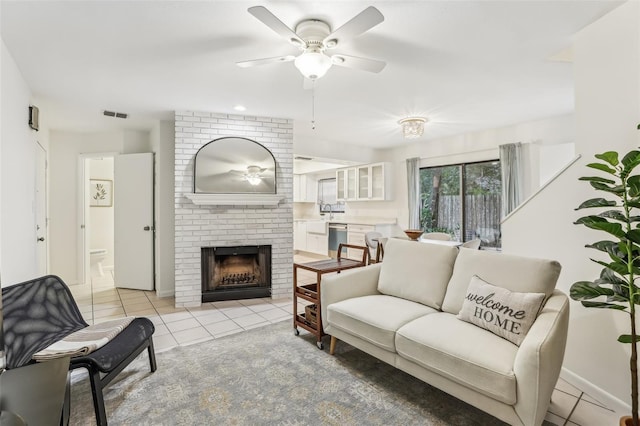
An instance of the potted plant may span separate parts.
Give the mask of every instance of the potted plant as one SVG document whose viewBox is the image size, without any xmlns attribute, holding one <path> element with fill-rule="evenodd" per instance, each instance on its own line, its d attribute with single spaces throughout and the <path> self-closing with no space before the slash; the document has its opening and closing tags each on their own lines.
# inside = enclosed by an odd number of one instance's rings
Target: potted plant
<svg viewBox="0 0 640 426">
<path fill-rule="evenodd" d="M 609 261 L 590 259 L 604 267 L 596 281 L 577 281 L 570 287 L 570 297 L 582 303 L 584 307 L 614 309 L 628 314 L 630 322 L 630 333 L 618 336 L 619 342 L 631 345 L 630 361 L 632 408 L 631 417 L 626 416 L 621 419 L 621 425 L 640 426 L 638 415 L 638 394 L 637 343 L 639 339 L 636 329 L 636 305 L 640 305 L 640 288 L 634 283 L 640 275 L 640 215 L 634 215 L 634 209 L 640 208 L 640 175 L 632 173 L 640 164 L 640 150 L 631 150 L 620 160 L 617 152 L 609 151 L 594 156 L 601 161 L 588 164 L 587 167 L 603 172 L 605 176 L 586 176 L 579 179 L 589 182 L 594 189 L 606 193 L 606 198 L 592 198 L 582 203 L 576 210 L 591 208 L 606 209 L 600 213 L 579 218 L 575 223 L 608 233 L 610 238 L 585 246 L 608 254 Z"/>
</svg>

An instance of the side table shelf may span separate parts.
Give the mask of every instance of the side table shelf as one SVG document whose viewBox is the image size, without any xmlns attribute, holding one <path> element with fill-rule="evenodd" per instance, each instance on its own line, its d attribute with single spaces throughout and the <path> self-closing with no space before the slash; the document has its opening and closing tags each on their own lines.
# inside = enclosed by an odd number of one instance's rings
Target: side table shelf
<svg viewBox="0 0 640 426">
<path fill-rule="evenodd" d="M 341 244 L 338 251 L 338 259 L 332 259 L 322 260 L 306 263 L 294 263 L 293 268 L 293 325 L 295 335 L 299 335 L 298 327 L 301 327 L 316 336 L 316 344 L 319 349 L 323 349 L 322 336 L 325 335 L 322 328 L 321 307 L 321 282 L 323 274 L 335 272 L 365 266 L 368 258 L 368 247 L 345 244 Z M 298 284 L 298 268 L 316 273 L 316 283 Z M 298 297 L 312 303 L 315 307 L 315 317 L 308 317 L 307 312 L 298 313 Z M 340 256 L 343 248 L 361 249 L 363 253 L 362 259 L 357 260 L 342 258 Z M 313 310 L 309 308 L 306 309 L 310 314 Z"/>
</svg>

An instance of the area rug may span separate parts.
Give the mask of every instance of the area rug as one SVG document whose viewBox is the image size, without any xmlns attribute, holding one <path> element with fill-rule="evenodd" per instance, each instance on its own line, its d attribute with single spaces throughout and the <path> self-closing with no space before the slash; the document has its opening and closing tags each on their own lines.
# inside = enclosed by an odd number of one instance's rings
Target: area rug
<svg viewBox="0 0 640 426">
<path fill-rule="evenodd" d="M 146 352 L 121 373 L 106 389 L 104 395 L 109 425 L 410 425 L 505 425 L 499 420 L 428 385 L 342 342 L 338 343 L 335 356 L 328 355 L 328 349 L 320 350 L 315 346 L 315 337 L 304 332 L 295 337 L 289 321 L 186 347 L 179 347 L 157 354 L 158 370 L 150 374 Z M 88 377 L 85 373 L 73 373 L 71 425 L 93 425 L 95 421 Z"/>
</svg>

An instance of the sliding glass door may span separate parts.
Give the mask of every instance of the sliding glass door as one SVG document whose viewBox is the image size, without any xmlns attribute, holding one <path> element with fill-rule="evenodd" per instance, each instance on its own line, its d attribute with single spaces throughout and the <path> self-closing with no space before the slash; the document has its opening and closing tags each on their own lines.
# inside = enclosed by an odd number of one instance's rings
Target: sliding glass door
<svg viewBox="0 0 640 426">
<path fill-rule="evenodd" d="M 483 248 L 497 248 L 501 246 L 500 235 L 501 181 L 499 160 L 485 162 L 471 163 L 425 168 L 420 169 L 421 200 L 420 205 L 420 219 L 422 228 L 427 232 L 445 232 L 450 234 L 455 241 L 467 241 L 479 238 Z"/>
</svg>

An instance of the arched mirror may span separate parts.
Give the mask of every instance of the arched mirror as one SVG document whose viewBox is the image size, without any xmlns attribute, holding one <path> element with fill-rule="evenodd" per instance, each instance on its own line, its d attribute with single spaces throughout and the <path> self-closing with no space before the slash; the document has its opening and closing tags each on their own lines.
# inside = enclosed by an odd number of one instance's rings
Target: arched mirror
<svg viewBox="0 0 640 426">
<path fill-rule="evenodd" d="M 197 153 L 195 158 L 194 181 L 194 193 L 226 194 L 259 193 L 276 194 L 276 166 L 275 159 L 268 149 L 256 142 L 249 139 L 236 137 L 224 137 L 210 142 L 203 146 Z"/>
</svg>

